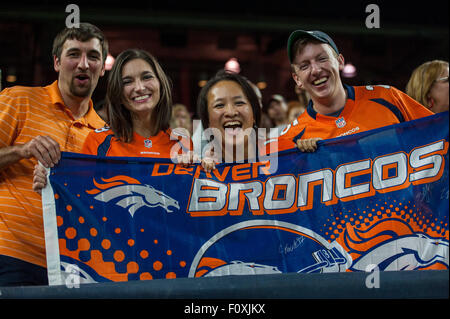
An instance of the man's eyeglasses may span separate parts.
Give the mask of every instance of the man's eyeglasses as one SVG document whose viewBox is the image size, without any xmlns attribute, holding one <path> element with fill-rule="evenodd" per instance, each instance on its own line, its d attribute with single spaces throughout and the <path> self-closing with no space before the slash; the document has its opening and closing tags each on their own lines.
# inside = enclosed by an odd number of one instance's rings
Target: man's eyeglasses
<svg viewBox="0 0 450 319">
<path fill-rule="evenodd" d="M 442 82 L 446 83 L 444 82 L 449 82 L 449 76 L 444 76 L 446 77 L 441 77 L 436 79 L 435 82 Z"/>
</svg>

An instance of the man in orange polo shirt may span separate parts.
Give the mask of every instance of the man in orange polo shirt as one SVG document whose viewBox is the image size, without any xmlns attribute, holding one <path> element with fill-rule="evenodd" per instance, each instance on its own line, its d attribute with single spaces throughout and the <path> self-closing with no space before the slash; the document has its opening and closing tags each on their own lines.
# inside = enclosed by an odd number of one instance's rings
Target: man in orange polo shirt
<svg viewBox="0 0 450 319">
<path fill-rule="evenodd" d="M 104 75 L 104 64 L 108 50 L 107 40 L 98 28 L 88 23 L 81 23 L 79 28 L 66 28 L 55 37 L 53 45 L 54 69 L 58 74 L 58 80 L 46 87 L 28 87 L 18 86 L 4 89 L 0 94 L 0 286 L 33 285 L 47 284 L 46 260 L 41 197 L 32 188 L 34 166 L 40 161 L 45 167 L 51 167 L 59 161 L 61 151 L 80 152 L 85 138 L 91 130 L 105 126 L 103 120 L 95 113 L 91 97 L 100 77 Z"/>
</svg>

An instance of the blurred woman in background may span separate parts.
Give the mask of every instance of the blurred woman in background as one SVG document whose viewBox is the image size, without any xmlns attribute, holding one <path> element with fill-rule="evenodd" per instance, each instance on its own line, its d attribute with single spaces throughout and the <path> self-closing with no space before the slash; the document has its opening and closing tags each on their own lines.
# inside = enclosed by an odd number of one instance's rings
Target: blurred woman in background
<svg viewBox="0 0 450 319">
<path fill-rule="evenodd" d="M 426 62 L 419 66 L 413 71 L 406 88 L 406 93 L 411 97 L 435 113 L 445 112 L 449 110 L 449 66 L 448 62 L 440 60 L 435 60 Z"/>
</svg>

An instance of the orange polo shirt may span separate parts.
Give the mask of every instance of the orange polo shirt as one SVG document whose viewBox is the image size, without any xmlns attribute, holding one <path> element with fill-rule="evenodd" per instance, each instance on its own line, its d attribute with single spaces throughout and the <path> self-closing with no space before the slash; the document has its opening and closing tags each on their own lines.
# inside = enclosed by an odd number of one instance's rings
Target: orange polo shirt
<svg viewBox="0 0 450 319">
<path fill-rule="evenodd" d="M 90 102 L 89 109 L 85 116 L 75 120 L 70 110 L 65 106 L 58 88 L 58 82 L 56 81 L 47 87 L 28 87 L 18 86 L 4 89 L 0 94 L 0 148 L 28 143 L 35 137 L 41 135 L 49 136 L 58 142 L 62 151 L 75 152 L 80 152 L 86 136 L 94 129 L 103 127 L 106 123 L 94 112 L 92 100 Z M 42 209 L 41 196 L 32 190 L 33 170 L 37 162 L 35 158 L 21 160 L 7 167 L 0 171 L 0 255 L 5 255 L 45 267 L 46 262 Z"/>
</svg>

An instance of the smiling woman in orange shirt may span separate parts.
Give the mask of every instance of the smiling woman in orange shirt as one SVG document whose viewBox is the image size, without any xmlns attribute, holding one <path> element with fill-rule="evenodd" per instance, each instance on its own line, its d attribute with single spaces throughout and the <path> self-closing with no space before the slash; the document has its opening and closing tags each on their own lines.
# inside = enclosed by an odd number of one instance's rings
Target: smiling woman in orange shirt
<svg viewBox="0 0 450 319">
<path fill-rule="evenodd" d="M 110 128 L 104 128 L 91 133 L 86 140 L 81 153 L 103 156 L 126 156 L 164 158 L 170 158 L 177 153 L 190 148 L 190 140 L 188 136 L 181 135 L 170 129 L 170 122 L 172 110 L 172 94 L 169 80 L 155 57 L 143 50 L 130 49 L 121 53 L 117 58 L 109 76 L 106 103 L 106 110 Z"/>
</svg>

